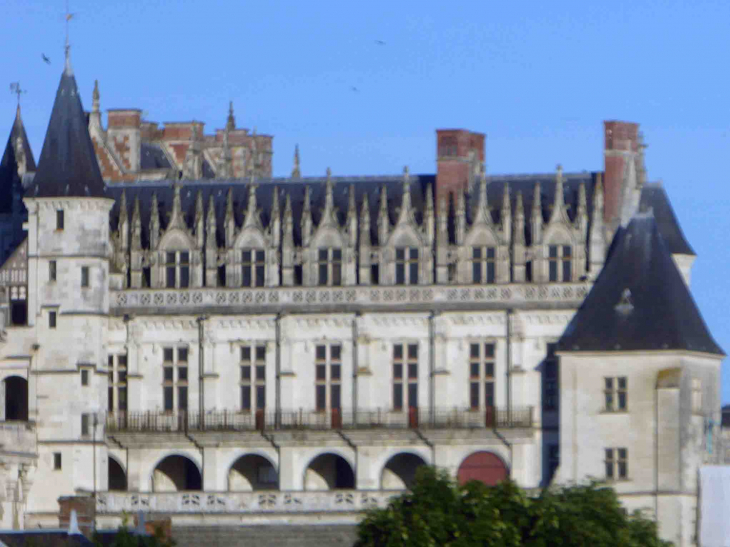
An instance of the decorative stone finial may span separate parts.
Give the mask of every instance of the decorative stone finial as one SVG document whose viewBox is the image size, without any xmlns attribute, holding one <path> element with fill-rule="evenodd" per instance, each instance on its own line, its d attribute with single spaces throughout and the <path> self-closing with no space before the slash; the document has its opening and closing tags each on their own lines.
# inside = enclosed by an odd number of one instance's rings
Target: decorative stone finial
<svg viewBox="0 0 730 547">
<path fill-rule="evenodd" d="M 234 102 L 230 101 L 229 106 L 229 111 L 227 119 L 226 128 L 226 129 L 230 131 L 235 130 L 236 125 L 233 107 L 233 103 Z"/>
<path fill-rule="evenodd" d="M 301 178 L 300 161 L 300 156 L 298 144 L 295 145 L 294 161 L 293 168 L 291 173 L 291 177 L 296 179 Z"/>
<path fill-rule="evenodd" d="M 100 100 L 100 95 L 99 91 L 98 80 L 95 80 L 92 98 L 92 112 L 97 113 L 99 112 Z"/>
</svg>

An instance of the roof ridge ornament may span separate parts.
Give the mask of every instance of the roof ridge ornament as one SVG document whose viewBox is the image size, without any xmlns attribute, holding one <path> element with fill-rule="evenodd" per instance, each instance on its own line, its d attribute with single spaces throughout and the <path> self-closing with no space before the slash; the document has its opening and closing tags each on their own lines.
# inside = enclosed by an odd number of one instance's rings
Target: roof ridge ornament
<svg viewBox="0 0 730 547">
<path fill-rule="evenodd" d="M 300 155 L 299 148 L 298 144 L 295 144 L 295 148 L 293 164 L 293 168 L 291 174 L 291 178 L 296 179 L 301 178 L 300 159 Z"/>
</svg>

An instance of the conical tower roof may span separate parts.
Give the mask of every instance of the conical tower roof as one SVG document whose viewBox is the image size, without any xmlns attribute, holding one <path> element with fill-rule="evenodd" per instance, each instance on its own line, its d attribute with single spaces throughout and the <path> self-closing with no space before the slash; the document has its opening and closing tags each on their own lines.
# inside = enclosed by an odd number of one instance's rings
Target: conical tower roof
<svg viewBox="0 0 730 547">
<path fill-rule="evenodd" d="M 606 264 L 588 295 L 558 343 L 559 350 L 567 352 L 592 351 L 607 352 L 618 351 L 685 350 L 723 355 L 723 351 L 711 336 L 690 293 L 659 232 L 652 212 L 636 215 L 626 228 L 619 229 L 612 244 Z"/>
<path fill-rule="evenodd" d="M 88 130 L 87 121 L 67 54 L 66 66 L 62 74 L 34 181 L 26 193 L 26 197 L 105 197 L 105 187 Z"/>
<path fill-rule="evenodd" d="M 25 161 L 25 171 L 36 171 L 35 162 L 21 117 L 20 106 L 18 106 L 15 119 L 0 163 L 0 214 L 11 212 L 14 194 L 22 194 L 22 181 L 18 171 L 18 159 L 16 149 L 18 137 L 20 139 Z"/>
</svg>

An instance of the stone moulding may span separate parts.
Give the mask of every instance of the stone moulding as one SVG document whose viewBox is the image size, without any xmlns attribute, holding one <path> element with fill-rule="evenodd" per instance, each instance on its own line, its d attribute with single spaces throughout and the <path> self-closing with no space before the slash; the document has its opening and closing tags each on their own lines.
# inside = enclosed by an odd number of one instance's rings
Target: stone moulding
<svg viewBox="0 0 730 547">
<path fill-rule="evenodd" d="M 332 288 L 324 287 L 232 288 L 158 289 L 131 289 L 111 291 L 110 305 L 112 313 L 118 314 L 133 310 L 140 313 L 147 309 L 152 313 L 166 312 L 175 313 L 212 308 L 237 311 L 268 309 L 275 311 L 283 308 L 304 310 L 314 307 L 360 307 L 394 309 L 405 306 L 430 309 L 438 306 L 456 307 L 463 305 L 497 304 L 501 307 L 539 307 L 543 304 L 576 307 L 582 302 L 590 289 L 590 283 L 565 283 L 563 284 L 447 285 L 413 286 L 349 286 Z"/>
</svg>

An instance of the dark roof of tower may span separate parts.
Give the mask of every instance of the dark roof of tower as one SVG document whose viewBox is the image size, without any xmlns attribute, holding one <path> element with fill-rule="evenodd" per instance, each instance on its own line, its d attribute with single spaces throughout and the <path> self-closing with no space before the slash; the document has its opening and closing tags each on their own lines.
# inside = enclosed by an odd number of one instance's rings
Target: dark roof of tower
<svg viewBox="0 0 730 547">
<path fill-rule="evenodd" d="M 22 180 L 18 173 L 18 163 L 16 155 L 15 144 L 18 137 L 20 137 L 26 161 L 26 171 L 35 171 L 36 167 L 35 162 L 20 114 L 20 108 L 18 107 L 15 118 L 4 152 L 0 161 L 0 214 L 12 212 L 13 197 L 22 193 Z"/>
<path fill-rule="evenodd" d="M 723 355 L 723 351 L 711 336 L 690 293 L 661 236 L 658 223 L 651 213 L 637 214 L 626 228 L 620 228 L 615 235 L 604 267 L 591 290 L 559 341 L 558 348 L 563 351 L 629 351 L 652 350 L 686 350 Z"/>
<path fill-rule="evenodd" d="M 683 233 L 675 215 L 666 192 L 660 183 L 644 184 L 641 195 L 639 210 L 644 211 L 652 210 L 663 239 L 672 254 L 683 254 L 696 256 L 696 254 L 686 239 Z"/>
<path fill-rule="evenodd" d="M 145 142 L 141 143 L 140 158 L 140 170 L 155 169 L 170 169 L 171 165 L 167 157 L 162 149 L 159 145 Z"/>
<path fill-rule="evenodd" d="M 67 59 L 66 67 L 61 77 L 37 170 L 33 183 L 26 192 L 27 197 L 105 197 L 105 188 L 89 132 L 85 115 L 74 76 Z"/>
</svg>

